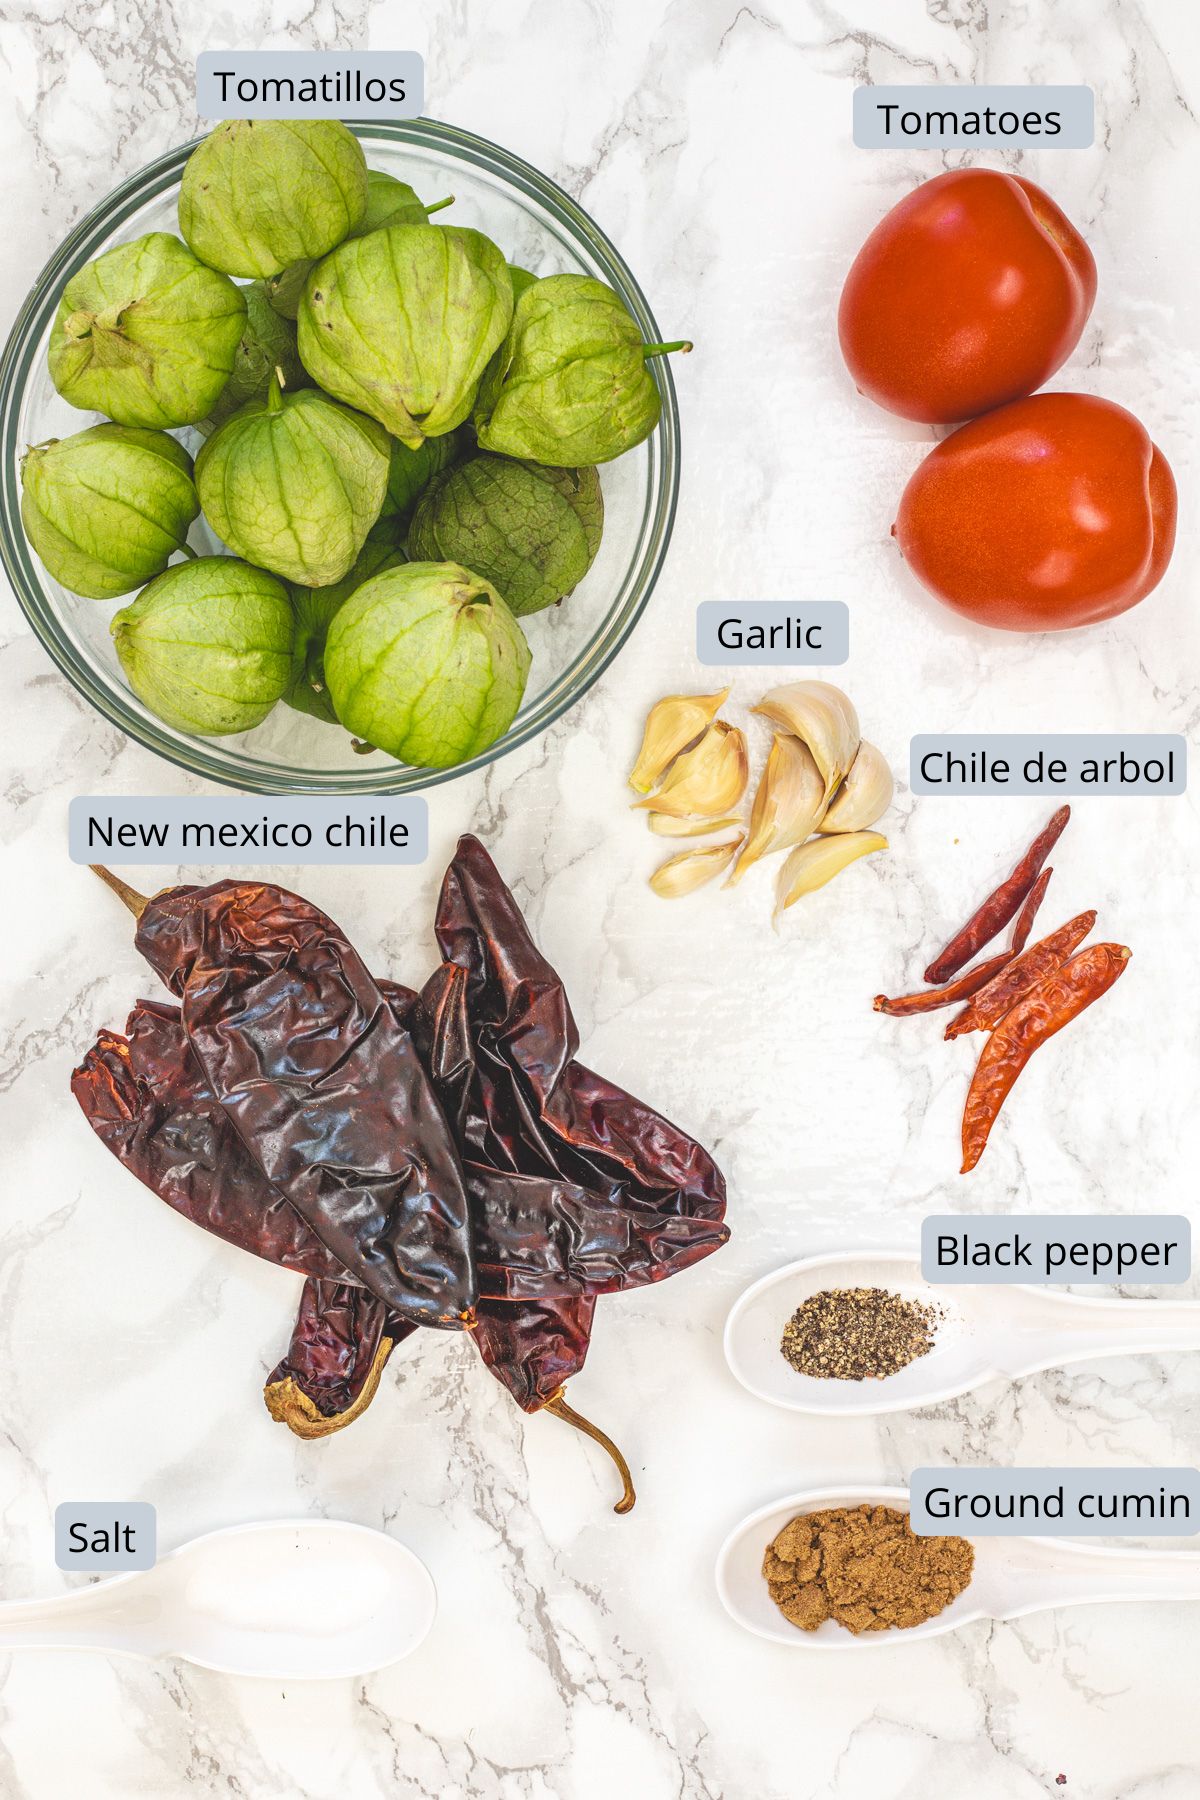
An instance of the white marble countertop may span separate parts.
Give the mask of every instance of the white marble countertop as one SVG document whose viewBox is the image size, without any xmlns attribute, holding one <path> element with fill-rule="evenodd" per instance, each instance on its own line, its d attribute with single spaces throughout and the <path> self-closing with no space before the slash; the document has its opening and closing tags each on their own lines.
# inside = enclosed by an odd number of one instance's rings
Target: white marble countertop
<svg viewBox="0 0 1200 1800">
<path fill-rule="evenodd" d="M 1200 1373 L 1194 1356 L 1098 1362 L 879 1422 L 807 1421 L 751 1400 L 727 1375 L 719 1344 L 726 1309 L 747 1282 L 797 1255 L 855 1245 L 906 1245 L 927 1210 L 1191 1210 L 1198 1160 L 1194 898 L 1200 865 L 1194 799 L 1082 801 L 1055 873 L 1055 916 L 1092 904 L 1136 958 L 1119 990 L 1031 1071 L 977 1174 L 957 1177 L 957 1121 L 969 1055 L 871 1014 L 869 995 L 905 982 L 991 869 L 1042 820 L 1043 801 L 896 800 L 890 856 L 861 865 L 771 933 L 767 877 L 667 906 L 644 887 L 659 847 L 628 816 L 623 781 L 648 704 L 703 680 L 692 658 L 694 604 L 705 597 L 844 597 L 852 607 L 851 689 L 869 734 L 902 770 L 914 730 L 1194 730 L 1199 318 L 1192 211 L 1200 170 L 1198 25 L 1180 0 L 999 6 L 708 0 L 450 0 L 255 4 L 237 11 L 82 1 L 70 11 L 18 4 L 2 29 L 0 304 L 9 317 L 62 232 L 118 179 L 194 131 L 193 58 L 211 44 L 417 48 L 427 57 L 429 112 L 500 140 L 553 175 L 614 233 L 664 325 L 694 337 L 698 350 L 678 371 L 686 461 L 679 522 L 664 576 L 632 644 L 584 703 L 524 753 L 433 792 L 430 864 L 367 882 L 355 870 L 283 870 L 401 980 L 426 974 L 435 885 L 458 832 L 478 831 L 510 878 L 574 999 L 588 1061 L 662 1107 L 712 1146 L 730 1177 L 732 1244 L 663 1288 L 603 1303 L 592 1357 L 572 1396 L 619 1437 L 636 1468 L 639 1508 L 615 1519 L 608 1465 L 554 1421 L 520 1416 L 460 1342 L 425 1335 L 395 1357 L 371 1412 L 338 1438 L 308 1447 L 268 1421 L 257 1392 L 286 1340 L 296 1282 L 194 1231 L 152 1200 L 89 1137 L 66 1094 L 69 1070 L 100 1024 L 118 1024 L 147 979 L 108 897 L 66 857 L 66 804 L 75 793 L 193 792 L 186 779 L 104 725 L 56 674 L 7 594 L 0 605 L 5 930 L 0 1112 L 6 1167 L 0 1222 L 0 1594 L 15 1599 L 60 1589 L 49 1538 L 58 1500 L 121 1496 L 155 1502 L 163 1547 L 226 1523 L 300 1513 L 360 1520 L 403 1537 L 431 1566 L 442 1598 L 434 1634 L 412 1660 L 366 1682 L 287 1687 L 77 1653 L 0 1657 L 0 1794 L 7 1800 L 275 1799 L 636 1800 L 1035 1800 L 1193 1800 L 1200 1754 L 1194 1686 L 1200 1609 L 1096 1606 L 845 1659 L 800 1658 L 743 1634 L 719 1609 L 711 1569 L 720 1538 L 748 1510 L 803 1485 L 904 1480 L 913 1465 L 942 1461 L 1200 1464 Z M 888 541 L 891 506 L 929 439 L 858 400 L 835 356 L 830 318 L 848 256 L 889 203 L 939 165 L 934 153 L 858 153 L 848 142 L 856 81 L 1090 81 L 1101 125 L 1096 149 L 1022 157 L 1087 234 L 1100 262 L 1100 299 L 1079 351 L 1057 380 L 1129 404 L 1172 460 L 1182 492 L 1180 548 L 1166 582 L 1144 606 L 1102 628 L 1056 641 L 998 637 L 955 624 L 914 588 Z M 743 672 L 733 717 L 767 683 Z"/>
</svg>

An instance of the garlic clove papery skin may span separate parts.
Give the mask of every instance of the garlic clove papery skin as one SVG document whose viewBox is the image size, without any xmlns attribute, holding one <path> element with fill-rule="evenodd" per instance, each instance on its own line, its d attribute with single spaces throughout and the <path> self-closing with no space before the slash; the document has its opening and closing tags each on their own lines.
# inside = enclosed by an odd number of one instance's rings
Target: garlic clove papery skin
<svg viewBox="0 0 1200 1800">
<path fill-rule="evenodd" d="M 856 832 L 875 825 L 891 804 L 894 792 L 894 780 L 889 766 L 878 748 L 864 739 L 842 785 L 835 795 L 817 829 L 823 834 Z"/>
<path fill-rule="evenodd" d="M 743 834 L 725 844 L 702 847 L 682 852 L 662 863 L 650 878 L 650 887 L 662 898 L 684 897 L 710 882 L 727 868 L 743 842 Z"/>
<path fill-rule="evenodd" d="M 722 692 L 712 694 L 669 696 L 655 704 L 647 717 L 640 751 L 628 781 L 639 794 L 648 794 L 662 778 L 676 758 L 699 738 L 711 723 L 730 692 L 727 686 Z"/>
<path fill-rule="evenodd" d="M 857 713 L 849 698 L 832 684 L 814 681 L 800 681 L 776 687 L 763 696 L 753 711 L 767 718 L 781 730 L 798 738 L 809 748 L 823 779 L 825 801 L 829 801 L 845 778 L 856 756 L 861 737 Z"/>
</svg>

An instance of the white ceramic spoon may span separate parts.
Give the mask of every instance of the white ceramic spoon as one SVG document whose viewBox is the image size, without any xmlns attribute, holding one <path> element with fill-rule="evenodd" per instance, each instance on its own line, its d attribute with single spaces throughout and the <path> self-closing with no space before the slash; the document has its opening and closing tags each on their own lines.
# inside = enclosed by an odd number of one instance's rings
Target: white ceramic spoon
<svg viewBox="0 0 1200 1800">
<path fill-rule="evenodd" d="M 922 1279 L 919 1258 L 903 1252 L 858 1252 L 814 1257 L 787 1266 L 753 1284 L 732 1307 L 724 1333 L 725 1356 L 734 1375 L 751 1393 L 780 1406 L 804 1413 L 843 1416 L 885 1413 L 929 1405 L 963 1394 L 995 1378 L 1013 1379 L 1044 1369 L 1109 1355 L 1147 1354 L 1200 1347 L 1200 1302 L 1091 1298 L 1023 1285 L 931 1285 Z M 781 1354 L 780 1339 L 787 1320 L 807 1297 L 825 1288 L 881 1287 L 940 1309 L 933 1350 L 891 1377 L 854 1382 L 812 1378 L 796 1372 Z"/>
<path fill-rule="evenodd" d="M 852 1652 L 939 1636 L 978 1619 L 1010 1620 L 1057 1607 L 1101 1603 L 1200 1600 L 1200 1553 L 1116 1548 L 1042 1537 L 974 1537 L 975 1566 L 968 1587 L 941 1613 L 917 1627 L 856 1635 L 830 1620 L 811 1633 L 795 1627 L 777 1609 L 761 1572 L 764 1549 L 796 1514 L 825 1508 L 882 1505 L 908 1511 L 908 1490 L 890 1487 L 848 1488 L 800 1492 L 751 1514 L 728 1536 L 717 1558 L 716 1578 L 719 1595 L 730 1617 L 756 1635 L 797 1649 Z"/>
<path fill-rule="evenodd" d="M 420 1644 L 432 1626 L 437 1596 L 429 1571 L 413 1552 L 382 1532 L 351 1523 L 311 1520 L 267 1522 L 225 1529 L 194 1539 L 162 1557 L 152 1570 L 115 1576 L 54 1598 L 0 1605 L 0 1653 L 20 1648 L 94 1648 L 153 1658 L 173 1656 L 225 1673 L 291 1680 L 360 1676 L 404 1658 Z"/>
</svg>

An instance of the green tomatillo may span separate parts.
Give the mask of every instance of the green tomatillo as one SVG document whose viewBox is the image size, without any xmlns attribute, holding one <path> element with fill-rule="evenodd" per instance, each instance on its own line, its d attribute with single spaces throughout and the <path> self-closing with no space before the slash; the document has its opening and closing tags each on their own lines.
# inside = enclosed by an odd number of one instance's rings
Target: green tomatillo
<svg viewBox="0 0 1200 1800">
<path fill-rule="evenodd" d="M 90 598 L 110 599 L 132 591 L 162 572 L 174 554 L 187 550 L 186 535 L 199 510 L 190 456 L 174 438 L 158 430 L 107 423 L 30 448 L 21 461 L 21 517 L 28 540 L 50 574 L 70 591 Z"/>
<path fill-rule="evenodd" d="M 352 132 L 337 120 L 226 120 L 201 141 L 185 165 L 179 196 L 180 233 L 204 263 L 231 276 L 271 277 L 299 259 L 320 257 L 344 239 L 362 218 L 367 202 L 367 171 L 362 149 Z"/>
<path fill-rule="evenodd" d="M 366 208 L 362 217 L 352 231 L 345 234 L 347 238 L 357 238 L 392 224 L 405 223 L 426 223 L 431 216 L 453 203 L 452 196 L 426 206 L 409 185 L 382 171 L 369 170 Z M 306 258 L 291 264 L 269 281 L 268 292 L 272 307 L 285 318 L 295 321 L 308 277 L 318 258 Z"/>
<path fill-rule="evenodd" d="M 374 575 L 405 562 L 405 551 L 373 533 L 368 539 L 348 574 L 336 583 L 311 589 L 293 583 L 289 588 L 295 620 L 295 663 L 293 676 L 284 698 L 289 707 L 329 723 L 338 723 L 325 675 L 324 658 L 328 629 L 335 615 L 355 591 Z"/>
<path fill-rule="evenodd" d="M 410 448 L 418 448 L 425 437 L 449 433 L 469 415 L 482 371 L 505 336 L 513 306 L 511 278 L 500 250 L 478 231 L 424 224 L 400 224 L 345 242 L 319 263 L 309 276 L 297 318 L 300 357 L 313 380 L 329 393 L 371 415 Z"/>
<path fill-rule="evenodd" d="M 350 569 L 380 511 L 388 479 L 389 445 L 387 433 L 374 421 L 310 387 L 286 394 L 275 376 L 265 400 L 246 405 L 219 427 L 197 456 L 196 479 L 201 505 L 216 534 L 239 556 L 286 579 L 313 587 L 339 581 Z"/>
<path fill-rule="evenodd" d="M 277 370 L 284 386 L 289 390 L 307 385 L 308 377 L 299 359 L 294 323 L 279 315 L 270 302 L 267 282 L 258 279 L 242 288 L 247 308 L 244 328 L 236 352 L 233 369 L 215 405 L 197 428 L 208 434 L 241 407 L 252 401 L 265 399 Z"/>
<path fill-rule="evenodd" d="M 500 595 L 487 582 L 458 564 L 408 563 L 371 578 L 340 608 L 329 627 L 324 666 L 337 717 L 356 737 L 412 765 L 435 768 L 453 767 L 486 749 L 511 726 L 524 692 L 531 658 L 521 628 Z"/>
<path fill-rule="evenodd" d="M 393 527 L 397 538 L 406 530 L 416 505 L 435 478 L 464 457 L 472 441 L 468 429 L 461 429 L 437 438 L 426 438 L 417 449 L 411 449 L 396 439 L 391 439 L 391 453 L 387 490 L 379 522 Z"/>
<path fill-rule="evenodd" d="M 178 238 L 157 231 L 107 251 L 89 263 L 68 281 L 56 314 L 49 345 L 49 373 L 59 393 L 75 407 L 102 412 L 120 424 L 161 428 L 182 426 L 203 419 L 217 401 L 233 369 L 246 318 L 246 301 L 240 289 L 227 277 L 202 264 Z"/>
<path fill-rule="evenodd" d="M 157 717 L 178 730 L 203 735 L 222 735 L 247 730 L 260 723 L 286 691 L 294 671 L 292 610 L 285 585 L 264 571 L 227 557 L 207 557 L 170 567 L 114 618 L 111 627 L 119 659 L 134 692 Z"/>
<path fill-rule="evenodd" d="M 408 551 L 413 560 L 451 560 L 466 565 L 497 588 L 517 617 L 537 612 L 565 598 L 586 574 L 599 547 L 603 522 L 603 499 L 595 468 L 550 468 L 483 453 L 434 480 L 419 501 L 409 530 Z"/>
<path fill-rule="evenodd" d="M 646 359 L 692 346 L 686 341 L 645 344 L 639 327 L 616 292 L 598 280 L 579 274 L 560 274 L 531 282 L 519 292 L 506 339 L 481 381 L 473 418 L 481 449 L 554 466 L 578 467 L 611 461 L 643 441 L 655 427 L 661 414 L 661 395 Z"/>
<path fill-rule="evenodd" d="M 427 223 L 430 216 L 453 204 L 453 196 L 446 197 L 426 206 L 409 184 L 383 171 L 371 169 L 368 173 L 368 186 L 366 206 L 362 218 L 347 237 L 360 237 L 395 224 Z"/>
</svg>

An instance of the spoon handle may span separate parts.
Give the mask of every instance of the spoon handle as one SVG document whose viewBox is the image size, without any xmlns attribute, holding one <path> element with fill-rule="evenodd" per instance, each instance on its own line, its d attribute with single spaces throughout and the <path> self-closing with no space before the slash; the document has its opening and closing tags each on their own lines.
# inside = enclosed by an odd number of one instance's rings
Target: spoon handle
<svg viewBox="0 0 1200 1800">
<path fill-rule="evenodd" d="M 1009 1353 L 1001 1361 L 1024 1370 L 1031 1342 L 1047 1353 L 1052 1343 L 1056 1351 L 1055 1362 L 1060 1365 L 1106 1355 L 1147 1354 L 1200 1348 L 1200 1301 L 1080 1300 L 1067 1304 L 1057 1297 L 1023 1294 L 1018 1322 L 1009 1339 Z"/>
<path fill-rule="evenodd" d="M 1053 1540 L 1025 1540 L 1030 1553 L 1026 1564 L 1006 1570 L 1006 1583 L 1011 1590 L 1008 1602 L 998 1616 L 1006 1620 L 1057 1607 L 1097 1603 L 1200 1600 L 1200 1552 L 1123 1549 L 1075 1544 L 1068 1547 L 1055 1544 Z"/>
<path fill-rule="evenodd" d="M 154 1597 L 135 1576 L 121 1576 L 51 1597 L 29 1601 L 0 1603 L 0 1651 L 21 1648 L 66 1648 L 70 1647 L 135 1648 L 132 1640 L 152 1624 L 159 1610 Z"/>
</svg>

